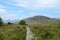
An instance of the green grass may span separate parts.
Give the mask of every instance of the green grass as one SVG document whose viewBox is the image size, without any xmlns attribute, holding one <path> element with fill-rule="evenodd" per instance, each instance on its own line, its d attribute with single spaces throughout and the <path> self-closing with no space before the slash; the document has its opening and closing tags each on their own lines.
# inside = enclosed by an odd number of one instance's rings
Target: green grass
<svg viewBox="0 0 60 40">
<path fill-rule="evenodd" d="M 0 26 L 1 27 L 0 30 L 0 40 L 25 40 L 26 36 L 26 27 L 22 26 L 18 25 L 20 26 L 16 25 L 3 25 L 5 26 Z"/>
<path fill-rule="evenodd" d="M 30 25 L 30 27 L 34 35 L 34 39 L 32 40 L 60 40 L 60 25 L 58 24 L 54 24 L 56 23 L 51 24 L 47 23 L 49 24 L 34 24 Z"/>
</svg>

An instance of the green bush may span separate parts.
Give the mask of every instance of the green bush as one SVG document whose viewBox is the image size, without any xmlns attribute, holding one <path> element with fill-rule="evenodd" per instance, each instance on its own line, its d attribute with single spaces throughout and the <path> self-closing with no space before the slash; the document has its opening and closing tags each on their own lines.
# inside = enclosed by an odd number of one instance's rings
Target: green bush
<svg viewBox="0 0 60 40">
<path fill-rule="evenodd" d="M 22 19 L 19 23 L 19 25 L 26 25 L 26 22 L 23 20 Z"/>
<path fill-rule="evenodd" d="M 4 25 L 3 24 L 2 18 L 0 16 L 0 26 Z"/>
<path fill-rule="evenodd" d="M 8 24 L 13 24 L 10 22 L 8 22 Z"/>
</svg>

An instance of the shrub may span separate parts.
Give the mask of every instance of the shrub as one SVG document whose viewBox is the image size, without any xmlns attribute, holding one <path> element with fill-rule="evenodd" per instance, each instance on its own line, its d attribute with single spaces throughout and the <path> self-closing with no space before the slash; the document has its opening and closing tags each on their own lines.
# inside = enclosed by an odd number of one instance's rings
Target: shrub
<svg viewBox="0 0 60 40">
<path fill-rule="evenodd" d="M 4 25 L 3 24 L 2 18 L 0 16 L 0 26 Z"/>
<path fill-rule="evenodd" d="M 26 22 L 23 20 L 22 19 L 19 23 L 19 25 L 26 25 Z"/>
<path fill-rule="evenodd" d="M 13 24 L 10 22 L 8 22 L 8 24 Z"/>
</svg>

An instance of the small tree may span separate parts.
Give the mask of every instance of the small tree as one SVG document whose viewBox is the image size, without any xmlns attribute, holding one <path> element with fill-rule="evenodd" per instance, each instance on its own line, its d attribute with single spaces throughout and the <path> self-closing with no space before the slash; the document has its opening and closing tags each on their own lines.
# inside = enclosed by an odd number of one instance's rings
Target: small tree
<svg viewBox="0 0 60 40">
<path fill-rule="evenodd" d="M 22 19 L 19 23 L 19 25 L 26 25 L 26 22 L 23 20 Z"/>
<path fill-rule="evenodd" d="M 0 16 L 0 26 L 4 25 L 3 24 L 2 18 Z"/>
<path fill-rule="evenodd" d="M 8 22 L 8 24 L 13 24 L 10 22 Z"/>
</svg>

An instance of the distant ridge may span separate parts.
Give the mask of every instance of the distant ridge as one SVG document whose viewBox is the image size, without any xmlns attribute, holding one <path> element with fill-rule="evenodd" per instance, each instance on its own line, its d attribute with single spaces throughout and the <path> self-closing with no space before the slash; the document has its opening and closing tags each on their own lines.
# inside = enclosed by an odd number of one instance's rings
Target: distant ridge
<svg viewBox="0 0 60 40">
<path fill-rule="evenodd" d="M 34 24 L 39 23 L 37 24 L 41 23 L 45 23 L 52 22 L 60 21 L 60 19 L 47 17 L 48 16 L 43 16 L 37 15 L 39 16 L 35 16 L 23 19 L 24 20 L 25 20 L 27 24 Z M 9 22 L 14 23 L 15 23 L 15 24 L 19 22 L 21 20 L 17 19 L 19 20 L 4 20 L 5 23 Z"/>
<path fill-rule="evenodd" d="M 38 16 L 40 15 L 36 16 L 24 19 L 27 23 L 28 24 L 32 24 L 39 23 L 43 23 L 54 22 L 58 21 L 58 19 L 54 18 L 52 18 L 44 16 Z M 59 20 L 60 20 L 60 19 L 59 18 Z"/>
</svg>

